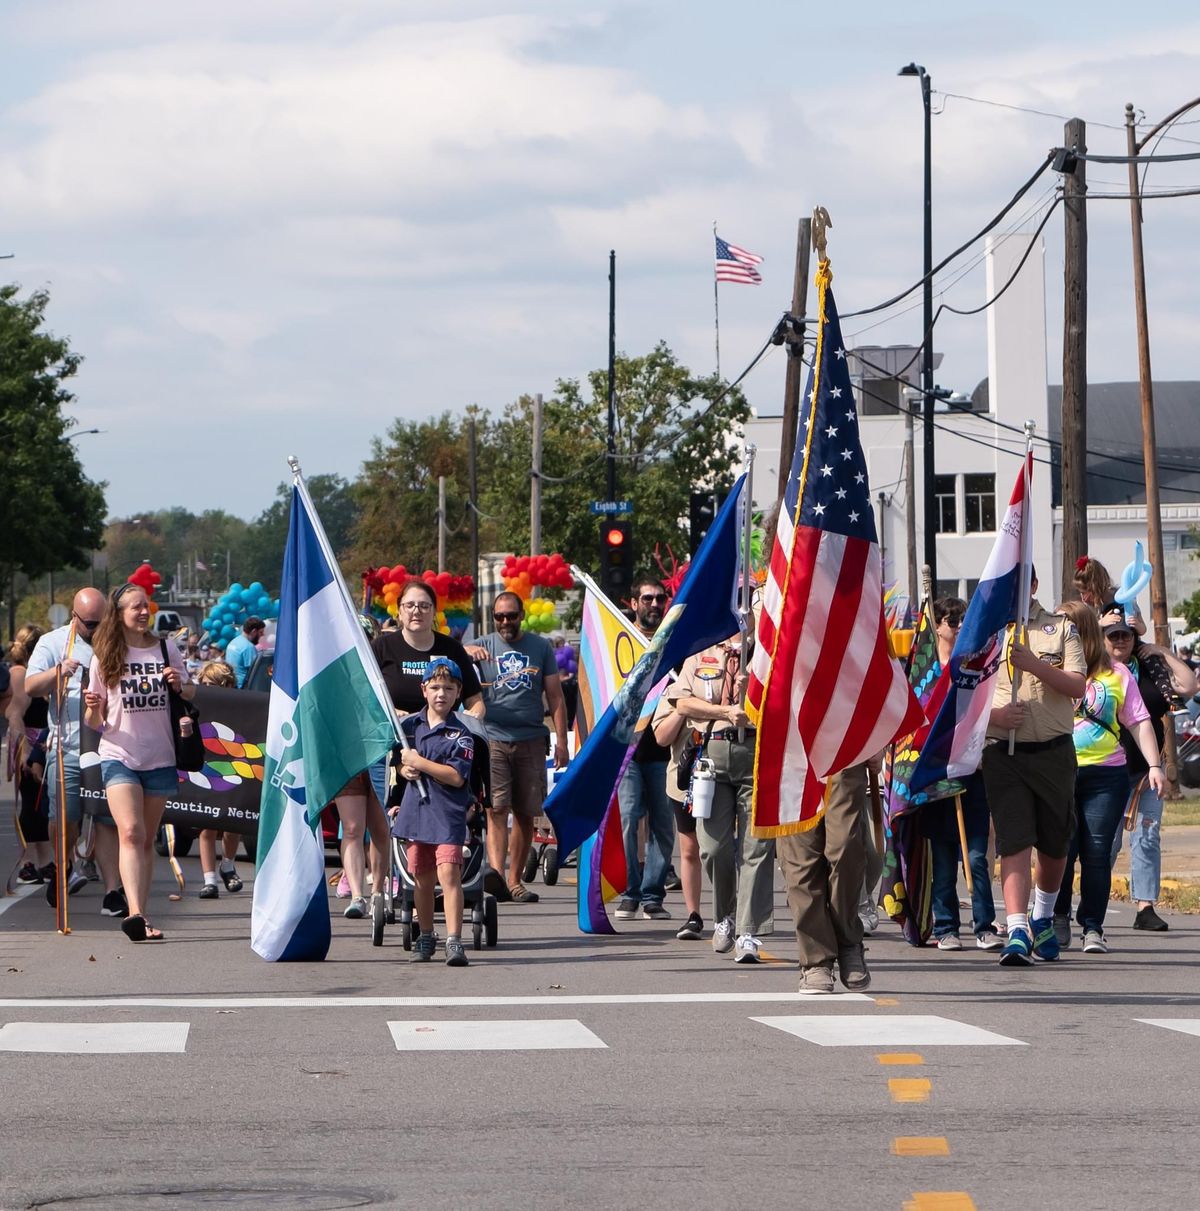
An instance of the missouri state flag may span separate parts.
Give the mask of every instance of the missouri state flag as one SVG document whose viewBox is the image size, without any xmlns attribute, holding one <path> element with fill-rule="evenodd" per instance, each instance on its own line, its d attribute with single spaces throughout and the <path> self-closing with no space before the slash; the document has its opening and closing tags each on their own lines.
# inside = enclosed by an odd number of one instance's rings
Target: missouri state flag
<svg viewBox="0 0 1200 1211">
<path fill-rule="evenodd" d="M 251 926 L 251 949 L 268 961 L 324 960 L 331 937 L 320 813 L 349 780 L 388 753 L 397 739 L 394 713 L 376 662 L 301 476 L 297 473 L 292 493 L 268 719 Z"/>
<path fill-rule="evenodd" d="M 979 584 L 970 601 L 949 662 L 948 686 L 908 779 L 907 795 L 911 799 L 943 779 L 968 775 L 979 768 L 1007 627 L 1018 619 L 1023 569 L 1028 566 L 1033 533 L 1028 512 L 1032 455 L 1026 455 Z"/>
</svg>

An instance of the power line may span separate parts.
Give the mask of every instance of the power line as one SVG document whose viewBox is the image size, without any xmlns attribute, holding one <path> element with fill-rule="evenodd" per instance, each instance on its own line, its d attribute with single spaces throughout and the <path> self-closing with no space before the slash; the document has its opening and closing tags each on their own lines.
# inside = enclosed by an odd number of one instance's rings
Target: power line
<svg viewBox="0 0 1200 1211">
<path fill-rule="evenodd" d="M 1011 110 L 1054 119 L 1064 122 L 1072 120 L 1066 115 L 1058 114 L 1013 104 L 939 90 L 931 90 L 944 97 L 956 99 L 987 106 Z M 1122 124 L 1107 123 L 1086 119 L 1086 125 L 1116 131 L 1123 131 L 1127 128 Z M 1197 141 L 1183 138 L 1179 136 L 1166 136 L 1174 141 L 1194 145 L 1200 145 Z M 1175 123 L 1179 125 L 1188 125 L 1195 124 L 1195 120 L 1184 123 Z M 1149 124 L 1144 120 L 1137 122 L 1138 127 Z"/>
<path fill-rule="evenodd" d="M 947 265 L 978 240 L 993 230 L 1007 215 L 1030 189 L 1051 164 L 1054 152 L 1050 152 L 1032 175 L 1022 185 L 999 212 L 978 232 L 956 249 L 908 288 L 890 299 L 871 307 L 850 312 L 841 318 L 846 319 L 861 315 L 872 314 L 892 306 L 923 286 L 927 280 L 930 280 Z"/>
</svg>

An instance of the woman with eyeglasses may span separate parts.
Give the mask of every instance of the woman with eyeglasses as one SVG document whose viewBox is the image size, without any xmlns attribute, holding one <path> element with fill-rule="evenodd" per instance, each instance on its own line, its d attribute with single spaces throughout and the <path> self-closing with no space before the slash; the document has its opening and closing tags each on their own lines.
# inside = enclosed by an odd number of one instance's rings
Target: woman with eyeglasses
<svg viewBox="0 0 1200 1211">
<path fill-rule="evenodd" d="M 1161 849 L 1160 830 L 1164 801 L 1149 783 L 1147 762 L 1131 733 L 1121 728 L 1121 741 L 1132 791 L 1138 793 L 1133 827 L 1129 834 L 1130 868 L 1130 895 L 1137 908 L 1132 928 L 1160 933 L 1170 927 L 1154 910 L 1161 888 Z M 1161 754 L 1165 740 L 1165 720 L 1171 710 L 1171 698 L 1188 699 L 1197 692 L 1197 677 L 1186 662 L 1160 646 L 1142 641 L 1118 622 L 1104 628 L 1104 644 L 1112 661 L 1127 668 L 1137 684 L 1148 711 Z M 1115 863 L 1124 839 L 1125 828 L 1117 828 L 1110 859 Z"/>
<path fill-rule="evenodd" d="M 178 785 L 169 695 L 174 692 L 189 700 L 195 692 L 176 644 L 159 641 L 150 630 L 151 614 L 147 595 L 141 587 L 129 582 L 114 591 L 92 641 L 93 658 L 89 685 L 84 694 L 86 724 L 101 733 L 98 748 L 107 802 L 118 829 L 119 864 L 129 912 L 120 927 L 133 942 L 162 940 L 163 932 L 151 926 L 146 918 L 154 863 L 154 841 L 168 798 Z"/>
<path fill-rule="evenodd" d="M 1109 951 L 1103 928 L 1111 889 L 1111 850 L 1129 798 L 1129 778 L 1120 737 L 1123 728 L 1133 737 L 1149 769 L 1146 780 L 1159 797 L 1165 788 L 1157 739 L 1138 685 L 1125 664 L 1114 663 L 1107 649 L 1094 611 L 1082 601 L 1063 602 L 1058 612 L 1071 620 L 1078 630 L 1087 662 L 1086 692 L 1076 707 L 1073 736 L 1077 765 L 1075 788 L 1076 827 L 1053 912 L 1053 928 L 1059 947 L 1066 948 L 1070 941 L 1070 915 L 1075 863 L 1078 856 L 1080 872 L 1080 899 L 1075 917 L 1083 932 L 1083 953 L 1095 954 Z M 1104 630 L 1129 630 L 1127 623 L 1112 623 Z"/>
</svg>

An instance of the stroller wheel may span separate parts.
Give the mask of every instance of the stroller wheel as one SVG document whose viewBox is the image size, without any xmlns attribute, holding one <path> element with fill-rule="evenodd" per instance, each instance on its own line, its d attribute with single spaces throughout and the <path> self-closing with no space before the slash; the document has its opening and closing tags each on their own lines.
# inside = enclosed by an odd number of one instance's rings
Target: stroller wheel
<svg viewBox="0 0 1200 1211">
<path fill-rule="evenodd" d="M 557 882 L 559 866 L 558 861 L 558 851 L 556 846 L 546 846 L 542 861 L 543 882 L 548 886 L 554 886 Z"/>
<path fill-rule="evenodd" d="M 414 938 L 414 926 L 412 922 L 402 922 L 402 940 L 404 951 L 411 951 L 413 946 Z"/>
<path fill-rule="evenodd" d="M 384 896 L 380 893 L 372 896 L 372 944 L 376 947 L 381 947 L 383 943 L 385 920 Z"/>
<path fill-rule="evenodd" d="M 477 951 L 482 948 L 483 926 L 482 921 L 475 920 L 473 924 L 473 949 Z"/>
<path fill-rule="evenodd" d="M 484 923 L 486 935 L 486 943 L 489 948 L 497 946 L 498 936 L 498 915 L 497 902 L 494 896 L 488 895 L 484 901 Z"/>
<path fill-rule="evenodd" d="M 538 852 L 536 846 L 532 846 L 523 868 L 522 881 L 528 883 L 533 881 L 537 872 L 539 860 Z"/>
</svg>

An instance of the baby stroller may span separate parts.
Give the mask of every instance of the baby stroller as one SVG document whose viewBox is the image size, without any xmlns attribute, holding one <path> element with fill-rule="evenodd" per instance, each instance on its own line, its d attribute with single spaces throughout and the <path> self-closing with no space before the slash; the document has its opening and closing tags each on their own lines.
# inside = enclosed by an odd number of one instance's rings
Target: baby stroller
<svg viewBox="0 0 1200 1211">
<path fill-rule="evenodd" d="M 486 739 L 471 716 L 462 717 L 476 740 L 469 782 L 474 800 L 467 812 L 467 834 L 461 880 L 464 904 L 464 927 L 469 920 L 474 950 L 480 950 L 485 939 L 488 947 L 496 947 L 498 938 L 498 910 L 495 896 L 485 892 L 483 884 L 487 867 L 485 839 L 486 807 L 490 799 L 490 758 Z M 419 929 L 415 916 L 415 881 L 409 870 L 406 847 L 402 839 L 390 837 L 391 867 L 382 895 L 372 896 L 372 941 L 374 946 L 382 946 L 385 926 L 400 922 L 403 948 L 411 950 Z M 398 801 L 403 789 L 397 785 L 394 768 L 399 756 L 393 752 L 389 791 L 389 807 Z M 440 884 L 435 891 L 435 914 L 445 911 Z"/>
</svg>

